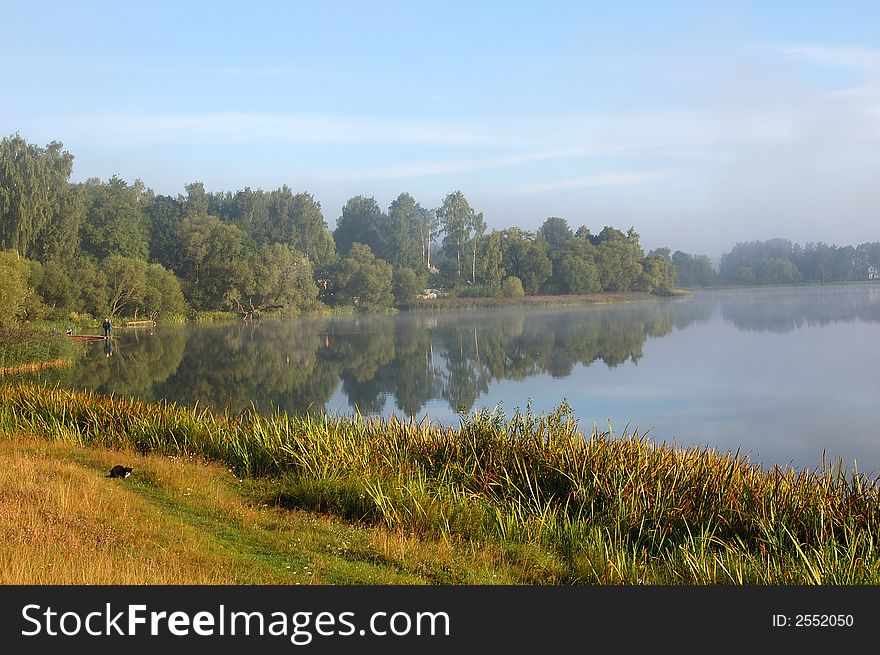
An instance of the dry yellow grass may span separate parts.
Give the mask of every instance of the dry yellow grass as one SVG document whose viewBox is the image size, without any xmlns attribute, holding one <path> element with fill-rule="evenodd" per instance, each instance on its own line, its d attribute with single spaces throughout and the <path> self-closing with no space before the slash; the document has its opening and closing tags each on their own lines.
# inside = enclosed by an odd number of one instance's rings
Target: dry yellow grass
<svg viewBox="0 0 880 655">
<path fill-rule="evenodd" d="M 236 477 L 215 462 L 75 446 L 20 436 L 0 438 L 0 584 L 348 584 L 419 584 L 439 582 L 511 582 L 495 549 L 461 549 L 443 541 L 432 543 L 397 532 L 348 524 L 331 517 L 249 503 Z M 105 478 L 111 466 L 122 463 L 135 469 L 128 479 Z"/>
<path fill-rule="evenodd" d="M 196 530 L 163 514 L 144 500 L 125 488 L 123 480 L 108 479 L 64 456 L 71 448 L 36 441 L 26 442 L 18 440 L 0 442 L 0 581 L 4 584 L 171 584 L 186 580 L 193 584 L 214 584 L 232 582 L 235 577 L 230 565 Z"/>
</svg>

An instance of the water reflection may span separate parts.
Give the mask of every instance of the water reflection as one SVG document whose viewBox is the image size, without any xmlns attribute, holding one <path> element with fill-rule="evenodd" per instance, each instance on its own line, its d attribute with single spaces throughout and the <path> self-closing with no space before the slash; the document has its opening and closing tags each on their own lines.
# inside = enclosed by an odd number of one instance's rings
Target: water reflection
<svg viewBox="0 0 880 655">
<path fill-rule="evenodd" d="M 745 290 L 726 292 L 719 300 L 723 317 L 740 329 L 784 333 L 806 326 L 826 326 L 833 323 L 857 321 L 880 322 L 880 286 L 847 286 L 778 288 L 762 290 Z"/>
<path fill-rule="evenodd" d="M 90 351 L 76 367 L 37 374 L 66 386 L 152 399 L 164 398 L 186 404 L 198 403 L 237 412 L 250 408 L 293 412 L 322 411 L 338 387 L 351 407 L 365 414 L 381 413 L 390 398 L 399 412 L 418 416 L 432 399 L 445 399 L 452 411 L 471 411 L 493 383 L 503 380 L 522 381 L 545 374 L 558 381 L 569 377 L 575 367 L 602 364 L 609 368 L 642 360 L 645 341 L 709 320 L 719 307 L 721 317 L 741 330 L 786 333 L 804 326 L 823 326 L 842 321 L 880 322 L 880 287 L 824 287 L 706 292 L 688 299 L 616 306 L 524 311 L 513 309 L 466 313 L 432 313 L 268 321 L 220 325 L 123 331 L 117 346 L 108 340 L 102 344 L 104 358 Z"/>
<path fill-rule="evenodd" d="M 118 341 L 92 344 L 77 366 L 30 375 L 66 386 L 149 399 L 163 399 L 239 412 L 254 406 L 261 411 L 395 413 L 419 417 L 430 410 L 431 417 L 454 421 L 458 413 L 503 402 L 507 408 L 521 407 L 535 398 L 534 410 L 546 411 L 563 399 L 576 399 L 575 409 L 587 420 L 613 418 L 619 422 L 650 421 L 663 438 L 691 429 L 692 441 L 740 447 L 744 430 L 757 424 L 787 440 L 789 430 L 832 432 L 841 421 L 862 423 L 838 429 L 864 431 L 874 418 L 876 344 L 880 319 L 880 287 L 867 285 L 703 292 L 690 298 L 613 306 L 530 310 L 518 309 L 301 319 L 157 329 L 153 332 L 120 330 Z M 841 332 L 846 325 L 867 325 L 869 330 Z M 795 415 L 806 427 L 791 423 Z"/>
</svg>

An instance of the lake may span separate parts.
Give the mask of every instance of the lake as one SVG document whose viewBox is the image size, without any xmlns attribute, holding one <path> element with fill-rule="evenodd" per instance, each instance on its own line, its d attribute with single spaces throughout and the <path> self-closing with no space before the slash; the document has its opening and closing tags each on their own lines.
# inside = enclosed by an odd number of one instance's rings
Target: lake
<svg viewBox="0 0 880 655">
<path fill-rule="evenodd" d="M 240 412 L 254 406 L 263 411 L 398 414 L 455 424 L 463 412 L 487 409 L 548 411 L 565 399 L 586 432 L 594 425 L 617 434 L 636 429 L 656 441 L 687 447 L 697 445 L 742 452 L 755 462 L 815 469 L 825 458 L 869 474 L 880 467 L 880 285 L 776 288 L 695 292 L 692 297 L 613 305 L 533 309 L 511 308 L 478 311 L 430 312 L 291 319 L 114 331 L 120 336 L 109 356 L 103 343 L 89 344 L 87 356 L 73 368 L 40 374 L 41 379 L 66 386 L 153 400 L 161 399 Z"/>
</svg>

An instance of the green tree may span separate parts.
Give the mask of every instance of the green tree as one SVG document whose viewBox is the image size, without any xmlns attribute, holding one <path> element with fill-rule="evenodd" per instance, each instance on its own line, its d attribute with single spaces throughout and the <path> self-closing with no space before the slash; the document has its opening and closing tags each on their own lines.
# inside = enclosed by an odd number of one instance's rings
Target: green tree
<svg viewBox="0 0 880 655">
<path fill-rule="evenodd" d="M 29 283 L 31 269 L 28 260 L 20 256 L 18 252 L 13 250 L 0 251 L 0 328 L 10 328 L 28 317 L 29 312 L 33 312 L 39 304 L 39 300 L 35 291 Z"/>
<path fill-rule="evenodd" d="M 126 314 L 136 316 L 142 305 L 146 288 L 146 279 L 147 265 L 145 261 L 139 259 L 112 255 L 103 262 L 102 269 L 106 276 L 108 292 L 107 308 L 111 316 Z"/>
<path fill-rule="evenodd" d="M 748 285 L 753 285 L 757 283 L 757 278 L 752 268 L 750 267 L 741 266 L 737 268 L 732 278 L 732 281 L 737 284 Z"/>
<path fill-rule="evenodd" d="M 81 200 L 68 182 L 74 159 L 60 142 L 52 141 L 44 149 L 29 143 L 17 133 L 0 140 L 0 249 L 14 249 L 24 257 L 55 254 L 57 248 L 64 249 L 77 243 L 70 238 L 72 229 L 74 234 L 82 213 Z M 56 226 L 49 227 L 54 220 L 58 222 Z"/>
<path fill-rule="evenodd" d="M 520 279 L 526 294 L 532 295 L 537 294 L 544 283 L 552 273 L 552 264 L 547 254 L 547 245 L 543 238 L 539 235 L 516 228 L 508 228 L 502 232 L 503 267 L 507 273 Z"/>
<path fill-rule="evenodd" d="M 500 231 L 493 230 L 484 241 L 483 246 L 483 254 L 481 259 L 483 267 L 482 273 L 484 285 L 488 294 L 493 296 L 497 296 L 501 294 L 501 284 L 504 277 L 505 273 L 502 263 L 503 256 L 502 251 L 502 236 Z"/>
<path fill-rule="evenodd" d="M 537 231 L 546 240 L 550 253 L 562 250 L 567 245 L 574 235 L 566 220 L 558 217 L 548 217 Z"/>
<path fill-rule="evenodd" d="M 154 263 L 147 266 L 145 274 L 145 284 L 140 309 L 141 313 L 156 321 L 160 316 L 170 316 L 183 314 L 187 309 L 180 282 L 175 275 L 160 264 Z"/>
<path fill-rule="evenodd" d="M 235 285 L 235 275 L 238 269 L 235 263 L 241 252 L 243 236 L 240 230 L 233 225 L 223 223 L 216 217 L 205 214 L 187 215 L 181 222 L 178 229 L 179 263 L 176 271 L 182 279 L 185 295 L 189 303 L 196 309 L 215 309 L 223 306 L 227 294 Z"/>
<path fill-rule="evenodd" d="M 438 211 L 438 217 L 444 234 L 443 247 L 450 259 L 454 258 L 456 265 L 455 280 L 461 282 L 462 258 L 465 253 L 465 248 L 472 238 L 472 231 L 475 224 L 475 213 L 461 191 L 456 191 L 447 195 L 441 207 Z"/>
<path fill-rule="evenodd" d="M 346 203 L 338 220 L 336 229 L 333 234 L 336 248 L 340 255 L 347 255 L 354 243 L 359 243 L 369 246 L 372 252 L 376 256 L 390 261 L 390 240 L 388 219 L 374 198 L 359 195 L 349 199 Z"/>
<path fill-rule="evenodd" d="M 595 248 L 585 236 L 573 236 L 565 244 L 555 251 L 551 252 L 552 272 L 551 278 L 544 284 L 544 291 L 553 294 L 582 294 L 593 293 L 601 290 L 601 284 L 595 258 Z"/>
<path fill-rule="evenodd" d="M 84 251 L 100 262 L 112 255 L 147 260 L 149 245 L 148 228 L 143 209 L 147 202 L 144 185 L 139 179 L 131 185 L 115 175 L 106 183 L 102 184 L 96 180 L 91 180 L 86 184 L 87 208 L 82 229 L 82 246 Z"/>
<path fill-rule="evenodd" d="M 429 219 L 426 215 L 427 211 L 419 205 L 409 193 L 402 193 L 390 204 L 387 216 L 390 233 L 391 249 L 393 257 L 390 261 L 394 266 L 410 268 L 414 271 L 426 268 L 428 261 L 425 256 L 425 249 L 424 245 L 426 226 Z"/>
<path fill-rule="evenodd" d="M 596 239 L 596 260 L 603 291 L 629 291 L 634 289 L 637 281 L 643 270 L 641 262 L 644 255 L 639 243 L 639 237 L 632 229 L 625 235 L 618 230 L 606 226 Z"/>
<path fill-rule="evenodd" d="M 411 300 L 422 293 L 426 281 L 424 277 L 419 275 L 412 268 L 406 267 L 401 267 L 393 271 L 392 285 L 392 289 L 395 302 L 399 304 Z"/>
<path fill-rule="evenodd" d="M 662 295 L 669 295 L 675 287 L 676 280 L 675 269 L 670 259 L 660 254 L 652 254 L 642 259 L 642 272 L 636 281 L 634 289 L 642 291 L 653 292 Z"/>
<path fill-rule="evenodd" d="M 150 200 L 144 210 L 148 224 L 149 259 L 161 263 L 165 268 L 174 269 L 179 265 L 178 256 L 178 241 L 180 224 L 183 218 L 183 209 L 178 200 L 170 196 L 158 195 Z"/>
<path fill-rule="evenodd" d="M 286 185 L 269 194 L 268 211 L 268 218 L 270 226 L 269 242 L 284 244 L 305 255 L 310 260 L 312 268 L 331 265 L 336 257 L 336 248 L 333 237 L 324 219 L 320 205 L 311 194 L 305 193 L 294 194 Z"/>
<path fill-rule="evenodd" d="M 472 260 L 471 273 L 471 284 L 476 284 L 477 258 L 477 253 L 480 247 L 482 237 L 486 230 L 486 226 L 482 212 L 472 214 L 471 231 L 472 231 L 471 242 Z"/>
<path fill-rule="evenodd" d="M 676 270 L 678 284 L 683 287 L 701 287 L 714 285 L 716 281 L 716 273 L 707 255 L 694 255 L 680 251 L 676 251 L 671 258 Z"/>
<path fill-rule="evenodd" d="M 71 267 L 56 258 L 44 263 L 40 270 L 34 286 L 37 293 L 50 312 L 57 316 L 64 315 L 72 311 L 82 310 L 80 279 L 79 275 L 71 275 Z"/>
<path fill-rule="evenodd" d="M 525 293 L 522 282 L 518 277 L 511 276 L 504 279 L 501 286 L 501 292 L 504 297 L 520 297 L 525 295 Z"/>
<path fill-rule="evenodd" d="M 227 298 L 227 303 L 242 312 L 247 316 L 267 310 L 280 310 L 286 313 L 295 313 L 314 307 L 316 303 L 317 292 L 310 261 L 305 255 L 284 244 L 262 245 L 239 262 L 235 286 Z"/>
<path fill-rule="evenodd" d="M 392 266 L 385 261 L 376 257 L 367 244 L 353 243 L 348 255 L 340 260 L 336 268 L 334 282 L 334 294 L 337 302 L 344 304 L 350 303 L 364 310 L 376 309 L 391 306 L 393 301 L 392 286 Z"/>
<path fill-rule="evenodd" d="M 601 285 L 598 268 L 591 257 L 578 257 L 571 252 L 565 254 L 557 261 L 558 275 L 564 293 L 573 294 L 586 294 L 595 293 L 601 290 Z"/>
<path fill-rule="evenodd" d="M 763 260 L 761 270 L 761 283 L 766 284 L 792 284 L 801 280 L 801 275 L 796 266 L 789 259 L 773 258 L 768 258 Z"/>
<path fill-rule="evenodd" d="M 106 274 L 93 259 L 82 253 L 74 259 L 71 270 L 76 271 L 75 279 L 79 288 L 79 301 L 77 307 L 94 316 L 102 315 L 106 313 L 110 294 L 108 286 L 108 279 Z"/>
</svg>

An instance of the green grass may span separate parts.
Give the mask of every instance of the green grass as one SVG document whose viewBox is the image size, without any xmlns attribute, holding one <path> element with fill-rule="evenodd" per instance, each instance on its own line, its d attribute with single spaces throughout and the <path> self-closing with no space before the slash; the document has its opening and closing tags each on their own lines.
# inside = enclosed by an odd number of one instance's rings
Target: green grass
<svg viewBox="0 0 880 655">
<path fill-rule="evenodd" d="M 62 361 L 73 361 L 81 352 L 81 344 L 76 343 L 65 337 L 60 329 L 58 334 L 52 335 L 48 330 L 40 330 L 29 327 L 0 330 L 0 372 L 31 366 L 56 363 Z"/>
<path fill-rule="evenodd" d="M 457 548 L 476 548 L 489 544 L 503 552 L 520 582 L 580 584 L 877 584 L 880 580 L 880 499 L 876 480 L 831 463 L 816 472 L 776 468 L 765 470 L 737 454 L 697 448 L 685 450 L 654 443 L 636 433 L 614 436 L 607 432 L 582 433 L 565 403 L 547 414 L 483 412 L 463 418 L 456 428 L 392 418 L 216 414 L 203 409 L 119 399 L 38 386 L 0 385 L 0 431 L 33 434 L 68 443 L 215 460 L 229 467 L 256 501 L 278 508 L 312 511 L 340 517 L 354 525 L 374 526 L 419 539 L 455 544 Z"/>
</svg>

